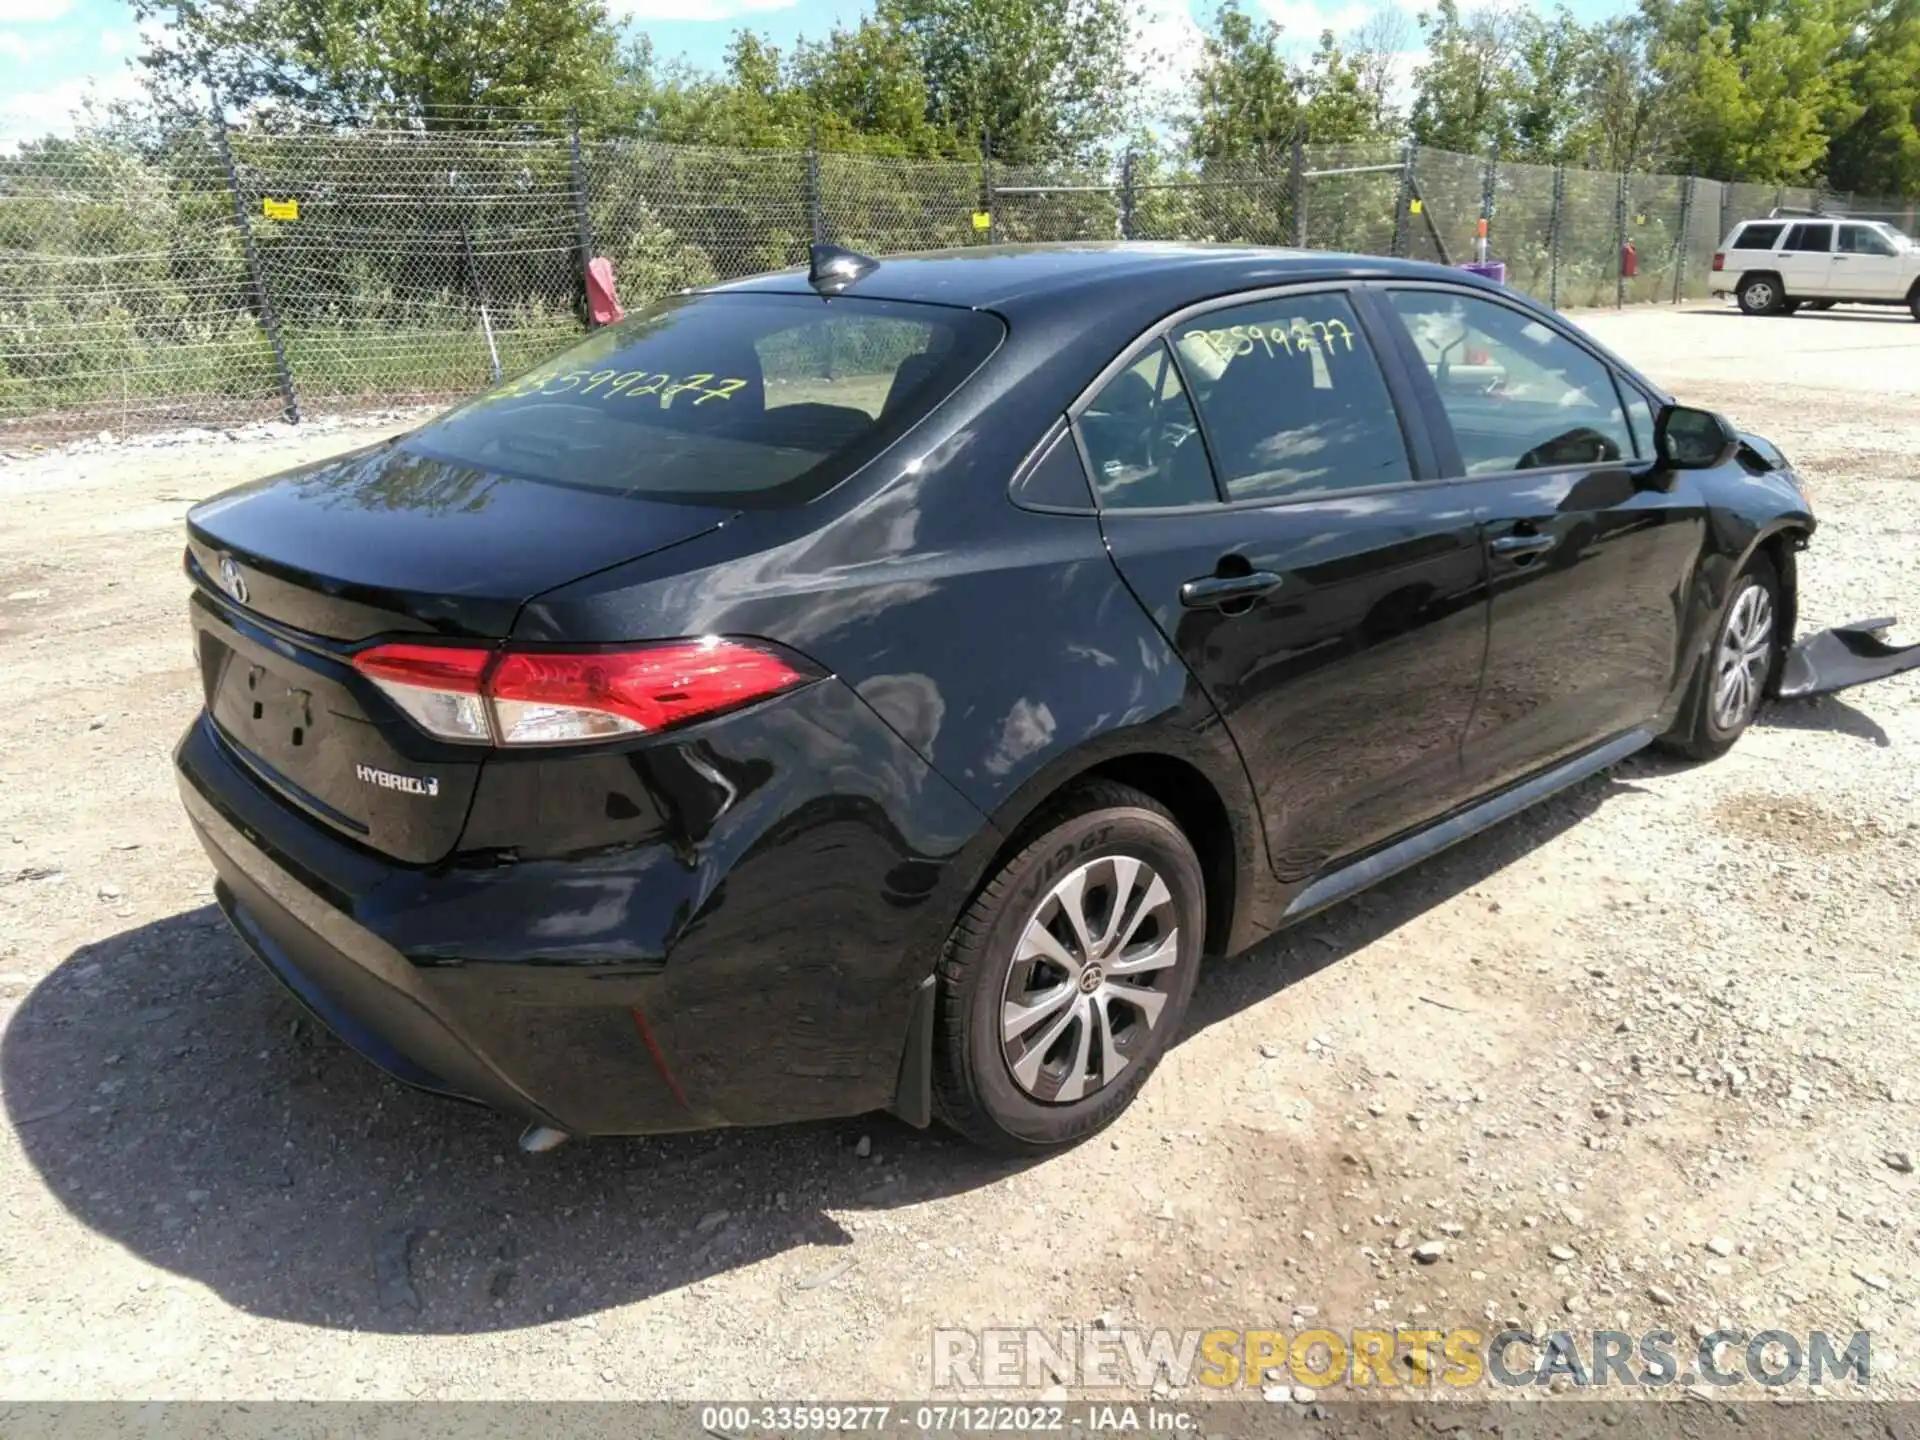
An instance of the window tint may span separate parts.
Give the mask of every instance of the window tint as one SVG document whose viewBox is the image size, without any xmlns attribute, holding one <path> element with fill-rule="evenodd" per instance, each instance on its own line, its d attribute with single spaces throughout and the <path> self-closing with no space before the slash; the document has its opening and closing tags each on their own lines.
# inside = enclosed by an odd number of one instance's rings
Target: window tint
<svg viewBox="0 0 1920 1440">
<path fill-rule="evenodd" d="M 1411 478 L 1404 441 L 1389 394 L 1356 315 L 1343 295 L 1320 294 L 1274 299 L 1207 313 L 1178 328 L 1173 339 L 1193 385 L 1215 464 L 1230 499 L 1301 495 L 1406 481 Z"/>
<path fill-rule="evenodd" d="M 1891 256 L 1897 253 L 1895 246 L 1887 237 L 1868 226 L 1860 225 L 1839 226 L 1839 250 L 1844 253 L 1880 256 Z"/>
<path fill-rule="evenodd" d="M 1101 505 L 1111 508 L 1133 508 L 1213 502 L 1218 498 L 1192 407 L 1166 347 L 1160 343 L 1107 383 L 1080 416 L 1079 423 Z"/>
<path fill-rule="evenodd" d="M 680 296 L 612 326 L 407 437 L 401 444 L 435 456 L 538 481 L 667 501 L 762 506 L 811 499 L 870 459 L 948 394 L 994 349 L 1004 332 L 1000 321 L 978 312 L 840 296 L 829 307 L 814 297 L 750 294 Z"/>
<path fill-rule="evenodd" d="M 1735 238 L 1731 248 L 1771 250 L 1778 241 L 1784 228 L 1779 224 L 1746 225 Z"/>
<path fill-rule="evenodd" d="M 1012 491 L 1015 502 L 1024 506 L 1052 510 L 1076 510 L 1084 512 L 1092 506 L 1093 498 L 1080 455 L 1071 435 L 1063 431 L 1046 452 L 1016 483 Z"/>
<path fill-rule="evenodd" d="M 1437 387 L 1468 474 L 1617 461 L 1631 453 L 1631 440 L 1608 367 L 1536 318 L 1493 301 L 1446 291 L 1390 291 L 1391 306 L 1411 335 Z"/>
<path fill-rule="evenodd" d="M 1788 251 L 1826 253 L 1831 249 L 1833 225 L 1824 223 L 1820 224 L 1795 224 L 1789 233 L 1785 247 Z"/>
<path fill-rule="evenodd" d="M 1639 390 L 1622 380 L 1619 385 L 1620 394 L 1625 398 L 1625 406 L 1636 453 L 1642 460 L 1654 457 L 1654 412 L 1651 404 Z"/>
</svg>

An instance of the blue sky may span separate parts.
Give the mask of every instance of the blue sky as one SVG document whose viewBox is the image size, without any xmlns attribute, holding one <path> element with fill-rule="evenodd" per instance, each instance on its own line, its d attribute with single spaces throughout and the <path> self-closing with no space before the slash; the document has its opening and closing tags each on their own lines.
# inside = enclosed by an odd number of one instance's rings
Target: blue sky
<svg viewBox="0 0 1920 1440">
<path fill-rule="evenodd" d="M 140 37 L 126 0 L 0 0 L 0 143 L 70 127 L 70 114 L 89 94 L 110 99 L 136 87 L 130 59 L 140 48 Z M 837 23 L 852 23 L 869 6 L 861 0 L 610 0 L 610 9 L 632 27 L 650 34 L 660 57 L 683 54 L 703 65 L 716 64 L 732 31 L 746 24 L 783 45 L 800 35 L 822 36 Z M 1210 12 L 1215 0 L 1149 0 L 1140 44 L 1163 58 L 1154 70 L 1161 76 L 1179 76 L 1197 41 L 1196 22 Z M 1382 0 L 1248 0 L 1250 7 L 1270 14 L 1306 45 L 1324 28 L 1349 32 L 1382 7 Z M 1586 18 L 1620 9 L 1622 0 L 1572 0 L 1575 12 Z M 1419 8 L 1419 0 L 1403 0 L 1408 47 L 1420 43 L 1410 12 Z"/>
</svg>

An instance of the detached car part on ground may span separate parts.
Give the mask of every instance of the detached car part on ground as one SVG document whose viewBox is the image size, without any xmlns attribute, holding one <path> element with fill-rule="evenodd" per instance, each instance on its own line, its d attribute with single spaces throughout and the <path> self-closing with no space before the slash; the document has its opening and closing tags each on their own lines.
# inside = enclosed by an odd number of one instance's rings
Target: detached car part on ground
<svg viewBox="0 0 1920 1440">
<path fill-rule="evenodd" d="M 881 262 L 823 249 L 812 267 L 669 299 L 406 437 L 239 489 L 191 512 L 187 563 L 205 707 L 177 750 L 182 793 L 234 927 L 274 973 L 343 1039 L 402 1080 L 523 1115 L 535 1148 L 565 1136 L 793 1121 L 887 1108 L 1013 1150 L 1077 1141 L 1117 1115 L 1176 1036 L 1203 956 L 1228 955 L 1656 741 L 1705 759 L 1735 743 L 1783 672 L 1798 693 L 1911 669 L 1920 657 L 1844 630 L 1792 650 L 1797 556 L 1815 525 L 1792 471 L 1774 449 L 1670 398 L 1551 312 L 1459 272 L 1384 260 L 1252 250 L 1089 246 L 983 249 Z"/>
</svg>

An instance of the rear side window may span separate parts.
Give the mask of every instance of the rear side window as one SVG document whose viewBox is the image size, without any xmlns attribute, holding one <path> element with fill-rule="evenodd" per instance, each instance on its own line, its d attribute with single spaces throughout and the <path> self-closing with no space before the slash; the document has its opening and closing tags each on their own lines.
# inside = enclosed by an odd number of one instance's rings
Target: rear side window
<svg viewBox="0 0 1920 1440">
<path fill-rule="evenodd" d="M 725 293 L 674 298 L 606 329 L 406 438 L 402 444 L 439 458 L 537 481 L 664 501 L 751 507 L 796 503 L 812 498 L 858 468 L 939 403 L 995 349 L 1005 330 L 991 315 L 945 307 L 841 297 Z"/>
<path fill-rule="evenodd" d="M 1444 291 L 1392 291 L 1390 305 L 1412 337 L 1437 388 L 1468 475 L 1615 462 L 1633 454 L 1633 444 L 1609 368 L 1534 316 L 1476 296 Z"/>
<path fill-rule="evenodd" d="M 1154 346 L 1102 387 L 1078 418 L 1100 505 L 1108 509 L 1180 506 L 1218 500 L 1198 424 L 1178 370 L 1163 343 Z"/>
<path fill-rule="evenodd" d="M 1794 225 L 1788 235 L 1784 249 L 1796 252 L 1828 253 L 1831 249 L 1833 225 L 1829 224 L 1811 224 L 1803 223 Z"/>
<path fill-rule="evenodd" d="M 1216 467 L 1230 500 L 1309 495 L 1411 480 L 1404 438 L 1387 387 L 1347 298 L 1333 293 L 1270 299 L 1207 313 L 1176 329 L 1174 341 L 1195 390 Z"/>
<path fill-rule="evenodd" d="M 1775 248 L 1785 227 L 1778 224 L 1754 224 L 1743 227 L 1735 237 L 1730 248 L 1768 250 Z"/>
<path fill-rule="evenodd" d="M 1839 228 L 1838 236 L 1840 252 L 1873 256 L 1894 256 L 1897 252 L 1891 240 L 1871 227 L 1860 225 L 1847 225 Z"/>
</svg>

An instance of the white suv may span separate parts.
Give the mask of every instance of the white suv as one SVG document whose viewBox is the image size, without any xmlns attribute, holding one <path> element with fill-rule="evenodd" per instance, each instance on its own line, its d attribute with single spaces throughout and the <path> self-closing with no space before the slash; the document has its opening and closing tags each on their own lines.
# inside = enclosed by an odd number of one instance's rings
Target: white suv
<svg viewBox="0 0 1920 1440">
<path fill-rule="evenodd" d="M 1840 302 L 1903 305 L 1920 321 L 1920 246 L 1889 224 L 1839 217 L 1799 219 L 1775 217 L 1738 223 L 1712 258 L 1711 292 L 1716 295 L 1732 294 L 1747 314 L 1790 314 L 1802 307 L 1824 310 Z"/>
</svg>

